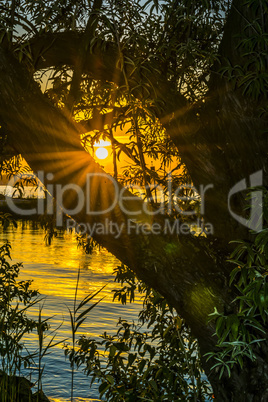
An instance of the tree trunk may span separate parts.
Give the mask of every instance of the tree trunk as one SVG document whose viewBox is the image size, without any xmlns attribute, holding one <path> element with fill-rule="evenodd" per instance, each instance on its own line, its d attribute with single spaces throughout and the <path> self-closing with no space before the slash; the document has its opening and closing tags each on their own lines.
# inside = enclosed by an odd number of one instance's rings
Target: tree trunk
<svg viewBox="0 0 268 402">
<path fill-rule="evenodd" d="M 232 369 L 231 377 L 223 376 L 219 381 L 219 373 L 217 370 L 210 371 L 208 378 L 212 385 L 216 401 L 223 402 L 233 402 L 237 401 L 242 402 L 266 402 L 268 399 L 268 355 L 267 342 L 262 344 L 262 348 L 256 354 L 257 356 L 256 361 L 246 361 L 243 370 Z"/>
</svg>

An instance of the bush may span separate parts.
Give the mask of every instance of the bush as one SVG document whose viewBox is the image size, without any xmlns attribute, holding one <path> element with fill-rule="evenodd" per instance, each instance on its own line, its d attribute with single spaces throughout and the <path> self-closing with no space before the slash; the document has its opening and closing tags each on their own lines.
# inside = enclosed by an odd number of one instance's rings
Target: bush
<svg viewBox="0 0 268 402">
<path fill-rule="evenodd" d="M 144 303 L 143 308 L 139 315 L 139 324 L 129 323 L 125 320 L 119 319 L 117 334 L 112 336 L 104 333 L 101 340 L 96 340 L 82 336 L 77 342 L 76 352 L 71 354 L 72 349 L 66 348 L 66 352 L 72 363 L 83 367 L 86 374 L 92 376 L 91 385 L 96 380 L 100 382 L 99 390 L 101 397 L 108 401 L 135 401 L 139 400 L 156 401 L 177 401 L 181 400 L 188 401 L 194 400 L 203 401 L 211 400 L 212 396 L 211 388 L 202 371 L 197 341 L 191 334 L 189 329 L 161 295 L 136 280 L 132 272 L 123 266 L 117 268 L 116 280 L 126 284 L 119 290 L 115 291 L 115 297 L 125 303 L 128 299 L 133 300 L 137 289 L 144 293 Z"/>
<path fill-rule="evenodd" d="M 38 291 L 30 289 L 32 281 L 18 281 L 19 272 L 22 265 L 21 263 L 11 265 L 8 260 L 11 259 L 10 253 L 11 245 L 6 242 L 0 249 L 0 352 L 1 364 L 0 387 L 0 398 L 2 402 L 20 400 L 31 400 L 31 384 L 28 380 L 19 377 L 22 368 L 26 368 L 31 364 L 33 356 L 25 352 L 23 338 L 25 334 L 33 331 L 36 327 L 36 322 L 27 316 L 27 310 L 38 301 Z"/>
</svg>

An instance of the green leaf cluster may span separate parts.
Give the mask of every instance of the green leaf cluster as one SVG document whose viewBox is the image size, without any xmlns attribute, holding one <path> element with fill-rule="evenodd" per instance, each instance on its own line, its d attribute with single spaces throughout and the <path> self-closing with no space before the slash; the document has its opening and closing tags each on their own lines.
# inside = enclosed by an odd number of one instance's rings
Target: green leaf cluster
<svg viewBox="0 0 268 402">
<path fill-rule="evenodd" d="M 241 57 L 239 64 L 233 65 L 229 63 L 222 70 L 222 74 L 228 77 L 233 86 L 241 89 L 242 93 L 255 100 L 267 99 L 268 81 L 268 75 L 267 70 L 268 66 L 267 62 L 268 46 L 268 36 L 265 27 L 267 24 L 267 0 L 261 0 L 257 2 L 252 0 L 248 0 L 243 2 L 248 7 L 248 12 L 252 14 L 250 20 L 244 15 L 245 25 L 244 30 L 240 38 L 237 49 Z"/>
<path fill-rule="evenodd" d="M 20 269 L 23 264 L 17 263 L 12 265 L 8 262 L 11 258 L 10 253 L 11 245 L 6 242 L 0 249 L 0 354 L 2 375 L 0 381 L 0 392 L 1 400 L 6 401 L 9 396 L 7 393 L 7 385 L 9 376 L 13 376 L 20 372 L 21 368 L 29 366 L 33 361 L 33 357 L 30 353 L 25 353 L 24 342 L 25 335 L 33 331 L 36 327 L 36 322 L 27 316 L 27 310 L 38 302 L 38 292 L 31 289 L 31 281 L 19 281 L 18 278 Z"/>
<path fill-rule="evenodd" d="M 220 368 L 220 378 L 226 369 L 229 376 L 231 376 L 231 369 L 238 364 L 242 370 L 246 361 L 254 361 L 256 358 L 256 352 L 260 353 L 262 346 L 267 339 L 268 319 L 268 245 L 267 208 L 268 194 L 267 190 L 263 189 L 263 203 L 264 207 L 262 216 L 258 218 L 265 220 L 266 225 L 262 230 L 257 233 L 252 233 L 252 241 L 235 241 L 237 246 L 231 256 L 229 262 L 235 265 L 230 275 L 230 286 L 236 287 L 237 295 L 233 301 L 233 307 L 231 312 L 218 312 L 217 309 L 210 315 L 215 321 L 216 334 L 218 339 L 216 351 L 209 354 L 208 357 L 217 360 L 213 368 Z"/>
<path fill-rule="evenodd" d="M 136 280 L 134 274 L 122 265 L 118 270 L 117 281 L 125 284 L 122 289 L 115 292 L 115 298 L 124 303 L 128 300 L 134 300 L 134 291 L 143 292 L 144 298 L 143 308 L 140 313 L 138 323 L 130 323 L 124 319 L 119 319 L 118 330 L 115 335 L 110 335 L 105 332 L 102 336 L 102 340 L 97 340 L 83 336 L 77 341 L 77 346 L 71 357 L 77 366 L 81 366 L 86 374 L 92 376 L 91 385 L 96 381 L 100 383 L 99 388 L 100 396 L 108 401 L 135 401 L 139 400 L 160 401 L 176 401 L 180 400 L 191 401 L 196 400 L 203 401 L 212 399 L 211 388 L 202 371 L 199 351 L 196 339 L 192 335 L 182 319 L 176 315 L 165 299 L 153 290 L 148 288 L 142 283 Z"/>
</svg>

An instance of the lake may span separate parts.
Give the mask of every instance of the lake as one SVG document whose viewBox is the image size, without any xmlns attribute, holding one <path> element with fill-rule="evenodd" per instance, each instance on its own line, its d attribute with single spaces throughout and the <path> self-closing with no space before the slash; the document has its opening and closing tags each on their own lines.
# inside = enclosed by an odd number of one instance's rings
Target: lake
<svg viewBox="0 0 268 402">
<path fill-rule="evenodd" d="M 36 223 L 29 221 L 19 221 L 17 229 L 10 227 L 4 231 L 0 229 L 0 245 L 7 240 L 12 244 L 12 263 L 23 262 L 21 270 L 20 280 L 34 279 L 32 289 L 38 289 L 43 298 L 42 302 L 31 309 L 31 316 L 37 318 L 40 306 L 43 306 L 42 314 L 43 318 L 52 317 L 49 322 L 52 330 L 58 328 L 55 342 L 71 336 L 71 330 L 68 307 L 72 309 L 77 277 L 78 268 L 81 270 L 78 294 L 78 300 L 82 300 L 88 292 L 94 292 L 106 285 L 96 299 L 105 298 L 91 311 L 87 321 L 83 325 L 80 333 L 97 337 L 105 331 L 112 334 L 116 333 L 116 325 L 119 317 L 125 318 L 130 321 L 137 319 L 138 313 L 141 306 L 141 299 L 125 306 L 112 301 L 113 297 L 112 290 L 119 286 L 114 283 L 113 269 L 121 263 L 116 258 L 105 250 L 97 250 L 91 255 L 87 255 L 79 248 L 74 234 L 59 232 L 56 238 L 54 238 L 51 245 L 47 246 L 45 242 L 45 232 Z M 70 401 L 70 395 L 71 373 L 69 363 L 65 359 L 62 344 L 50 350 L 51 354 L 44 358 L 45 367 L 42 384 L 45 393 L 53 402 Z M 96 384 L 89 388 L 90 379 L 81 372 L 75 372 L 75 380 L 74 395 L 77 401 L 87 401 L 98 400 L 98 385 Z M 37 346 L 37 335 L 33 334 L 27 340 L 27 345 L 32 352 Z M 33 369 L 31 380 L 36 379 L 36 369 Z"/>
</svg>

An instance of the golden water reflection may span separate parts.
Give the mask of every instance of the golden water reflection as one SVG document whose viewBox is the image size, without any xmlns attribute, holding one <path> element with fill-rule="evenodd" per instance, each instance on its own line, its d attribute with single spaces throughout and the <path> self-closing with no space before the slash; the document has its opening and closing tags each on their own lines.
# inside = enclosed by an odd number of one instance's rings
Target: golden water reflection
<svg viewBox="0 0 268 402">
<path fill-rule="evenodd" d="M 52 242 L 51 247 L 45 244 L 45 232 L 32 222 L 19 222 L 17 230 L 11 228 L 0 232 L 0 245 L 6 240 L 10 241 L 12 248 L 11 253 L 13 262 L 23 262 L 20 280 L 33 279 L 33 288 L 38 289 L 44 300 L 31 309 L 31 315 L 36 318 L 42 305 L 42 315 L 43 319 L 51 317 L 50 322 L 52 331 L 60 326 L 57 332 L 56 341 L 71 337 L 71 329 L 68 308 L 73 309 L 73 305 L 78 269 L 80 269 L 80 278 L 77 298 L 79 303 L 89 292 L 95 292 L 105 285 L 105 287 L 93 301 L 103 298 L 98 306 L 91 310 L 90 315 L 81 328 L 80 334 L 97 337 L 105 331 L 112 334 L 116 333 L 116 326 L 119 316 L 131 321 L 137 318 L 141 300 L 138 300 L 130 305 L 123 306 L 119 303 L 112 302 L 113 296 L 113 291 L 118 285 L 114 283 L 113 270 L 120 262 L 113 256 L 105 250 L 96 251 L 91 255 L 86 255 L 82 250 L 77 248 L 77 243 L 75 235 L 58 232 L 57 236 Z M 46 370 L 43 380 L 43 390 L 54 402 L 61 402 L 70 400 L 70 367 L 63 355 L 62 344 L 53 349 L 51 354 L 45 358 Z M 74 394 L 78 401 L 90 401 L 97 400 L 98 396 L 97 385 L 89 390 L 89 380 L 82 373 L 77 373 Z M 37 334 L 32 334 L 28 337 L 29 349 L 37 347 Z"/>
</svg>

